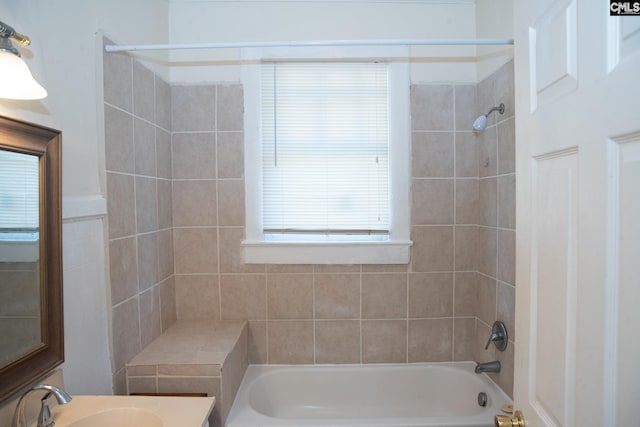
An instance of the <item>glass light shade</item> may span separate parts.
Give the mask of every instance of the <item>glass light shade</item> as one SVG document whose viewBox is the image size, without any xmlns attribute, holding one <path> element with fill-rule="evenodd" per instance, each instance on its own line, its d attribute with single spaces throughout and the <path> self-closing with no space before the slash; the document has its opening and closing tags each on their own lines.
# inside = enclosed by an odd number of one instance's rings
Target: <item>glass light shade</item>
<svg viewBox="0 0 640 427">
<path fill-rule="evenodd" d="M 47 92 L 33 77 L 25 62 L 19 57 L 13 53 L 6 51 L 0 51 L 0 98 L 27 100 L 36 99 L 41 99 L 47 97 Z"/>
</svg>

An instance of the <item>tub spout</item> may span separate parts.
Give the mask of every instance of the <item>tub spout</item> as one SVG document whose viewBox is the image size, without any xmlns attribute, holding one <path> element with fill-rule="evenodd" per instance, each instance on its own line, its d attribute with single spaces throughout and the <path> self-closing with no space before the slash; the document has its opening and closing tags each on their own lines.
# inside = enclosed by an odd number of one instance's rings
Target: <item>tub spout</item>
<svg viewBox="0 0 640 427">
<path fill-rule="evenodd" d="M 475 368 L 475 373 L 491 372 L 498 373 L 500 372 L 501 368 L 501 366 L 500 361 L 496 360 L 496 361 L 481 363 L 477 363 L 476 367 Z"/>
</svg>

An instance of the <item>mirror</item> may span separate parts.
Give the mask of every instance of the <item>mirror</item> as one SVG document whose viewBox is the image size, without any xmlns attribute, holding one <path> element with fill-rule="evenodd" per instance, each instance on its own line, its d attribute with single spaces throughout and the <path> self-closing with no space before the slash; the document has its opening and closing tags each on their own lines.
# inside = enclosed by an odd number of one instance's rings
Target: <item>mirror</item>
<svg viewBox="0 0 640 427">
<path fill-rule="evenodd" d="M 61 197 L 60 132 L 40 126 L 0 116 L 0 402 L 7 398 L 63 362 L 63 341 L 61 218 Z"/>
</svg>

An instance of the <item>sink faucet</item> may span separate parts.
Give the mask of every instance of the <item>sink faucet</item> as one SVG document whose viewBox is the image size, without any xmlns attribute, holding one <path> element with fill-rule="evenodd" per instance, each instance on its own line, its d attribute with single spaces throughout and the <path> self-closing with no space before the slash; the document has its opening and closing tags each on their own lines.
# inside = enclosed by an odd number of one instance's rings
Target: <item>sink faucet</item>
<svg viewBox="0 0 640 427">
<path fill-rule="evenodd" d="M 500 361 L 496 360 L 496 361 L 481 363 L 477 363 L 477 364 L 475 368 L 475 373 L 492 372 L 499 373 L 501 369 L 501 366 Z"/>
<path fill-rule="evenodd" d="M 52 394 L 56 399 L 59 405 L 69 403 L 72 399 L 70 395 L 63 390 L 55 386 L 46 384 L 38 384 L 23 393 L 18 402 L 13 418 L 12 427 L 26 427 L 25 414 L 24 415 L 26 401 L 26 397 L 32 392 L 38 390 L 46 390 L 49 392 L 41 399 L 42 405 L 38 420 L 37 427 L 53 427 L 54 424 L 49 407 L 46 401 Z"/>
</svg>

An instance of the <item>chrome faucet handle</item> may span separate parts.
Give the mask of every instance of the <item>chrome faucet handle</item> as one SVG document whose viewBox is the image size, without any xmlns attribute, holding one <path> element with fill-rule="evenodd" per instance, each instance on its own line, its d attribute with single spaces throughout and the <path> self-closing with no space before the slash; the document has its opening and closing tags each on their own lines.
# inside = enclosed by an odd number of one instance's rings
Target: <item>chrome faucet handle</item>
<svg viewBox="0 0 640 427">
<path fill-rule="evenodd" d="M 53 427 L 54 423 L 52 419 L 51 411 L 49 405 L 47 401 L 52 394 L 53 393 L 49 392 L 41 399 L 41 407 L 37 422 L 37 427 Z"/>
<path fill-rule="evenodd" d="M 499 351 L 503 351 L 506 349 L 508 342 L 508 336 L 507 332 L 506 327 L 502 321 L 496 320 L 492 327 L 492 332 L 489 338 L 485 347 L 485 350 L 487 350 L 492 342 L 496 345 L 496 347 Z"/>
</svg>

